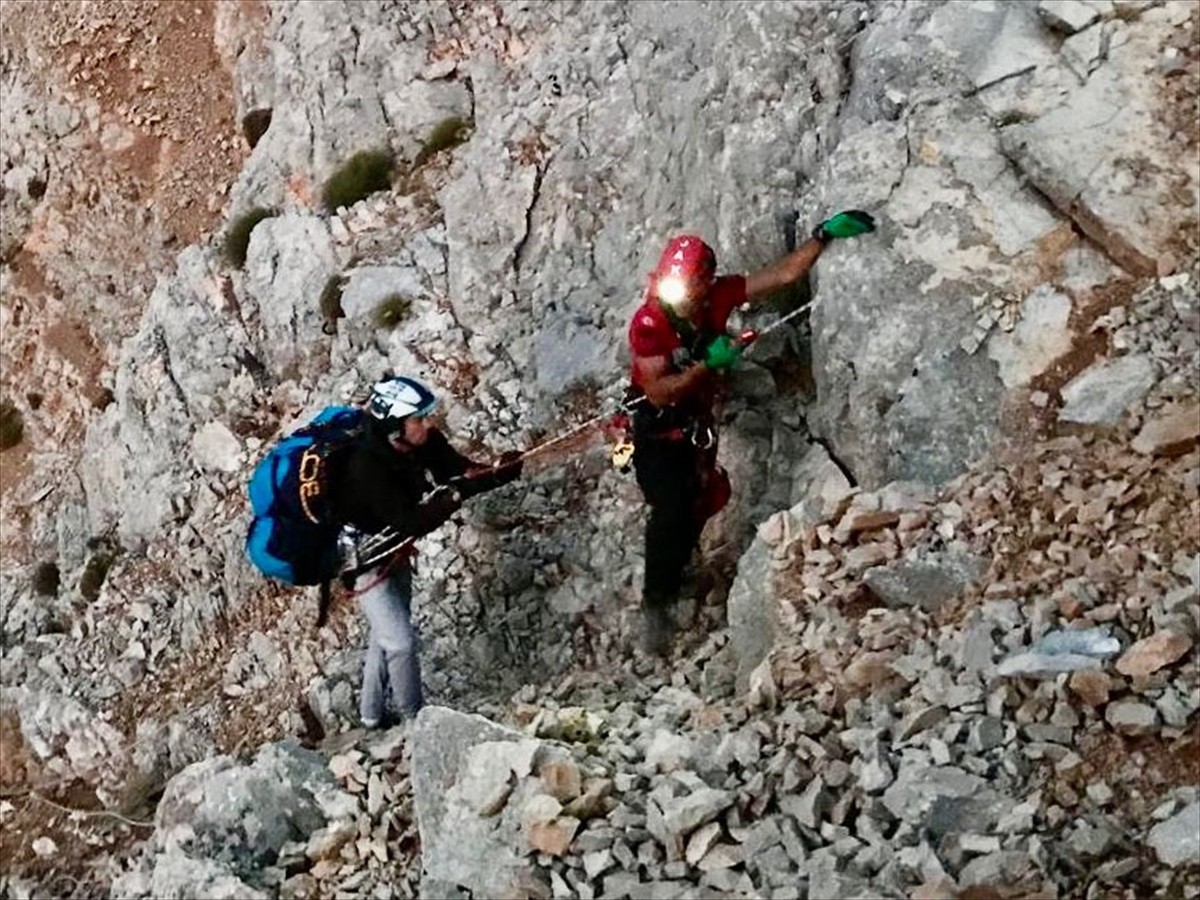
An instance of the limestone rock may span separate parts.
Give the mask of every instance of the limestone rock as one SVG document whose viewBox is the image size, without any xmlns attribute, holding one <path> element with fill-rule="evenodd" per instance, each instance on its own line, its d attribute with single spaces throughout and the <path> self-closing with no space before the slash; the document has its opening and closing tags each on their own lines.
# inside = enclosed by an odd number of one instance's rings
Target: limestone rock
<svg viewBox="0 0 1200 900">
<path fill-rule="evenodd" d="M 553 820 L 562 806 L 541 791 L 544 783 L 531 775 L 540 743 L 481 718 L 430 705 L 421 710 L 412 732 L 414 806 L 420 828 L 424 878 L 464 885 L 481 892 L 498 894 L 516 890 L 531 874 L 521 852 L 524 846 L 522 814 L 530 801 L 553 803 L 550 813 L 537 816 L 531 824 Z M 511 797 L 498 813 L 480 812 L 480 803 L 494 792 L 485 785 L 505 784 L 513 778 Z M 547 846 L 556 846 L 566 829 L 555 829 L 545 835 Z"/>
<path fill-rule="evenodd" d="M 1145 424 L 1134 439 L 1132 445 L 1134 450 L 1147 455 L 1167 455 L 1190 448 L 1200 436 L 1200 407 L 1193 403 L 1152 419 Z"/>
<path fill-rule="evenodd" d="M 1052 28 L 1066 34 L 1071 35 L 1088 27 L 1099 18 L 1099 14 L 1095 8 L 1079 0 L 1040 0 L 1037 7 L 1038 15 Z"/>
<path fill-rule="evenodd" d="M 930 555 L 919 559 L 902 559 L 890 564 L 869 569 L 864 575 L 863 580 L 873 593 L 893 608 L 916 606 L 929 611 L 934 611 L 982 574 L 982 560 L 961 554 L 943 553 Z"/>
<path fill-rule="evenodd" d="M 1148 357 L 1140 355 L 1129 355 L 1113 361 L 1100 363 L 1084 371 L 1062 389 L 1064 405 L 1059 414 L 1061 420 L 1082 424 L 1115 424 L 1127 409 L 1143 398 L 1156 379 L 1154 366 Z"/>
<path fill-rule="evenodd" d="M 1045 370 L 1059 357 L 1069 351 L 1074 335 L 1068 326 L 1072 305 L 1069 297 L 1042 284 L 1029 294 L 1022 303 L 1020 319 L 1011 333 L 998 333 L 988 343 L 988 356 L 998 364 L 1000 376 L 1007 388 L 1026 385 Z"/>
<path fill-rule="evenodd" d="M 1162 204 L 1162 196 L 1180 197 L 1167 182 L 1179 168 L 1150 113 L 1149 85 L 1122 61 L 1138 42 L 1133 40 L 1110 51 L 1110 59 L 1058 106 L 1031 123 L 1008 126 L 1001 131 L 1002 143 L 1010 157 L 1064 213 L 1070 216 L 1126 269 L 1139 274 L 1169 274 L 1173 266 L 1167 254 L 1168 236 L 1189 215 L 1186 202 Z M 1163 165 L 1159 177 L 1136 181 L 1137 189 L 1116 186 L 1135 183 L 1129 179 L 1127 148 L 1135 148 L 1141 158 L 1155 158 Z M 1131 28 L 1139 39 L 1154 40 L 1149 33 L 1155 26 L 1147 21 Z M 1194 176 L 1182 175 L 1193 186 Z M 1105 123 L 1101 133 L 1095 125 Z"/>
<path fill-rule="evenodd" d="M 1145 676 L 1173 663 L 1185 655 L 1192 648 L 1192 639 L 1187 635 L 1167 629 L 1162 629 L 1132 645 L 1117 661 L 1116 668 L 1122 674 L 1130 677 Z"/>
<path fill-rule="evenodd" d="M 686 839 L 691 832 L 714 819 L 734 801 L 734 796 L 725 791 L 702 787 L 680 797 L 668 800 L 655 800 L 652 796 L 648 805 L 647 828 L 666 850 L 668 861 L 683 859 Z"/>
<path fill-rule="evenodd" d="M 1154 707 L 1131 700 L 1109 702 L 1105 712 L 1106 721 L 1118 732 L 1129 735 L 1147 734 L 1155 730 L 1159 723 L 1159 716 Z"/>
<path fill-rule="evenodd" d="M 1146 840 L 1162 863 L 1175 867 L 1195 864 L 1200 858 L 1200 803 L 1193 802 L 1169 819 L 1156 825 L 1151 829 Z"/>
<path fill-rule="evenodd" d="M 526 835 L 529 847 L 539 852 L 555 856 L 561 856 L 565 854 L 580 824 L 579 820 L 565 815 L 546 822 L 535 822 L 527 828 Z"/>
<path fill-rule="evenodd" d="M 1087 705 L 1094 707 L 1102 706 L 1108 702 L 1109 694 L 1112 687 L 1112 680 L 1104 671 L 1094 669 L 1077 671 L 1070 676 L 1069 683 L 1071 691 L 1081 698 Z"/>
</svg>

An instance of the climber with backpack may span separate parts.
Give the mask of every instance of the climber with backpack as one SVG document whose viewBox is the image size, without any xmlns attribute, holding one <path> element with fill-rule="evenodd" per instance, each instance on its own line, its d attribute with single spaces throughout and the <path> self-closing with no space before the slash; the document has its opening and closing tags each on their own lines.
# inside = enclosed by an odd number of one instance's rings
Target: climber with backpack
<svg viewBox="0 0 1200 900">
<path fill-rule="evenodd" d="M 644 648 L 652 654 L 667 655 L 674 630 L 673 609 L 681 590 L 684 570 L 706 522 L 727 504 L 732 490 L 726 471 L 718 465 L 714 405 L 720 376 L 735 366 L 746 344 L 725 331 L 731 311 L 801 279 L 809 271 L 830 239 L 853 237 L 876 229 L 872 216 L 852 209 L 817 224 L 810 239 L 769 266 L 746 275 L 718 275 L 714 250 L 697 235 L 683 235 L 670 239 L 649 279 L 643 303 L 634 313 L 628 328 L 632 376 L 625 407 L 631 409 L 632 465 L 650 512 L 645 534 L 645 562 L 642 605 Z"/>
<path fill-rule="evenodd" d="M 309 426 L 282 440 L 257 469 L 249 491 L 256 516 L 247 541 L 248 555 L 265 574 L 291 584 L 324 584 L 341 573 L 343 582 L 357 597 L 370 626 L 360 701 L 360 720 L 365 727 L 381 727 L 415 714 L 422 704 L 418 646 L 411 615 L 413 545 L 416 539 L 434 530 L 458 511 L 466 499 L 517 479 L 523 470 L 520 452 L 504 453 L 494 467 L 478 463 L 456 452 L 433 420 L 439 398 L 426 384 L 412 377 L 394 376 L 374 384 L 365 410 L 343 407 L 327 408 Z M 327 604 L 327 586 L 321 603 Z"/>
</svg>

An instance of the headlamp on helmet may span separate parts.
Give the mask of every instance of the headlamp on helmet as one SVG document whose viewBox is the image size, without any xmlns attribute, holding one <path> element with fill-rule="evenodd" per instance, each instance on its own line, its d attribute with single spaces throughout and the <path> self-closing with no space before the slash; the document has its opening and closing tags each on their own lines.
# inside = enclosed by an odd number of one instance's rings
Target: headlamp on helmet
<svg viewBox="0 0 1200 900">
<path fill-rule="evenodd" d="M 657 295 L 661 301 L 675 307 L 687 300 L 689 293 L 687 284 L 682 278 L 675 276 L 666 276 L 659 279 L 657 283 Z"/>
<path fill-rule="evenodd" d="M 677 306 L 704 293 L 714 278 L 716 267 L 715 252 L 697 235 L 681 235 L 670 240 L 661 255 L 653 275 L 655 292 L 661 301 L 671 306 Z"/>
<path fill-rule="evenodd" d="M 367 408 L 368 415 L 381 422 L 389 433 L 399 430 L 403 425 L 404 420 L 410 417 L 424 417 L 430 415 L 437 407 L 438 399 L 431 388 L 415 378 L 399 376 L 382 380 L 373 386 Z"/>
</svg>

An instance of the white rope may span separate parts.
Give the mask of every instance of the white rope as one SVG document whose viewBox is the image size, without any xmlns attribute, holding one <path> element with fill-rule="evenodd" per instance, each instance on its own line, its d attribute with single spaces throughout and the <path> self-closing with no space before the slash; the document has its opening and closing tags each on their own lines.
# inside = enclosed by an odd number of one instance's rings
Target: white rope
<svg viewBox="0 0 1200 900">
<path fill-rule="evenodd" d="M 755 340 L 746 350 L 746 354 L 750 353 L 758 339 L 768 334 L 784 325 L 791 319 L 808 310 L 814 305 L 815 301 L 811 301 L 796 308 L 762 330 L 757 332 Z"/>
</svg>

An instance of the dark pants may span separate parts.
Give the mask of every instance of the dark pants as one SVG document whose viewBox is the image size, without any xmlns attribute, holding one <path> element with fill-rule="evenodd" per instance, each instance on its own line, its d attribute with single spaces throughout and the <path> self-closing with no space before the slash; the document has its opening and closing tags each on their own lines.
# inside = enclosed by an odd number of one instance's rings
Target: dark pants
<svg viewBox="0 0 1200 900">
<path fill-rule="evenodd" d="M 685 439 L 636 439 L 633 460 L 639 486 L 651 510 L 645 534 L 645 564 L 643 605 L 654 608 L 668 608 L 677 600 L 680 592 L 683 571 L 711 512 L 706 500 L 706 486 L 716 472 L 715 449 L 701 450 Z"/>
</svg>

